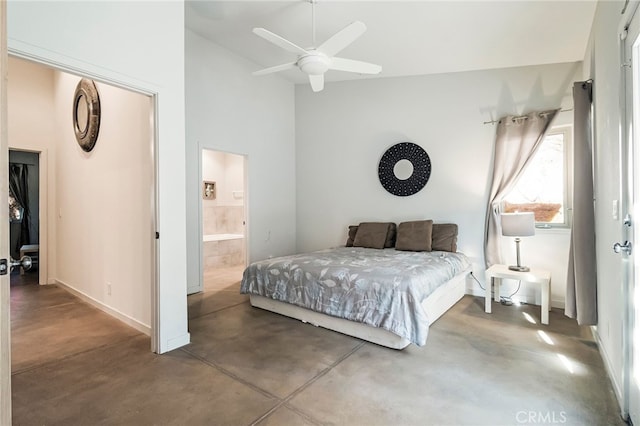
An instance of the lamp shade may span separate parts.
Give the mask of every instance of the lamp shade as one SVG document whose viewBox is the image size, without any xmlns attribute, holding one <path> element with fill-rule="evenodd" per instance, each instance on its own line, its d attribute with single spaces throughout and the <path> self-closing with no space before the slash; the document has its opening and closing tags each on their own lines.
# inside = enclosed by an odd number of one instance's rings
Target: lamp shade
<svg viewBox="0 0 640 426">
<path fill-rule="evenodd" d="M 502 213 L 501 218 L 502 236 L 512 236 L 516 237 L 533 236 L 535 233 L 535 218 L 533 212 L 520 212 L 516 213 Z"/>
</svg>

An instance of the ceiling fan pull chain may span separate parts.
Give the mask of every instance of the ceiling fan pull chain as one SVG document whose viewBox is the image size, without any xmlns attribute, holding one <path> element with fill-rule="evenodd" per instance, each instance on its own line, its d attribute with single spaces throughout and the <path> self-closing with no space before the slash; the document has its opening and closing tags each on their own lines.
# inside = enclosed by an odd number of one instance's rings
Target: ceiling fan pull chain
<svg viewBox="0 0 640 426">
<path fill-rule="evenodd" d="M 316 45 L 316 37 L 315 18 L 315 6 L 316 0 L 309 0 L 312 6 L 312 45 L 315 49 Z"/>
</svg>

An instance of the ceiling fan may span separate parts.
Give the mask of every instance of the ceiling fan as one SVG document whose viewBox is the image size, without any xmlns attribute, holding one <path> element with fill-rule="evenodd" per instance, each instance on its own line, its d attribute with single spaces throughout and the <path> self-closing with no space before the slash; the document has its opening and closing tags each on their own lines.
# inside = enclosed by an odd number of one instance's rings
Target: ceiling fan
<svg viewBox="0 0 640 426">
<path fill-rule="evenodd" d="M 329 70 L 337 70 L 365 74 L 377 74 L 381 72 L 381 66 L 365 62 L 342 58 L 334 56 L 353 42 L 367 30 L 365 24 L 356 20 L 344 28 L 317 47 L 303 48 L 278 35 L 263 28 L 254 28 L 253 33 L 281 48 L 298 56 L 296 61 L 274 66 L 254 72 L 256 76 L 292 69 L 296 67 L 308 75 L 311 87 L 314 92 L 318 92 L 324 89 L 324 73 Z M 313 44 L 315 45 L 315 0 L 309 0 L 312 5 L 312 32 Z"/>
</svg>

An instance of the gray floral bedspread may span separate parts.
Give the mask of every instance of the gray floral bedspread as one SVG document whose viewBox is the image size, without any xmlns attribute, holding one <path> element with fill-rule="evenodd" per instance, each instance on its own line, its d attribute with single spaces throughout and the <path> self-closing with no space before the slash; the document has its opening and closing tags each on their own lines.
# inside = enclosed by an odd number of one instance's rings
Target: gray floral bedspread
<svg viewBox="0 0 640 426">
<path fill-rule="evenodd" d="M 241 293 L 255 294 L 296 305 L 329 315 L 380 327 L 407 339 L 420 347 L 425 344 L 428 332 L 429 319 L 421 304 L 434 290 L 458 274 L 470 268 L 470 262 L 464 254 L 444 252 L 411 252 L 349 247 L 339 247 L 320 251 L 265 260 L 253 263 L 244 271 L 241 287 Z"/>
</svg>

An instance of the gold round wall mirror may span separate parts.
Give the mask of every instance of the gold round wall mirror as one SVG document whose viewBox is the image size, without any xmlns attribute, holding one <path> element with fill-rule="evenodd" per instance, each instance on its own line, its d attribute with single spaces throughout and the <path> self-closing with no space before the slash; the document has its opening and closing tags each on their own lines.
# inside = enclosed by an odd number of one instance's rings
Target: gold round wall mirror
<svg viewBox="0 0 640 426">
<path fill-rule="evenodd" d="M 90 152 L 94 147 L 97 141 L 100 123 L 100 101 L 97 89 L 93 81 L 86 79 L 81 79 L 76 88 L 73 103 L 73 116 L 74 130 L 77 141 L 81 148 L 86 152 Z"/>
</svg>

